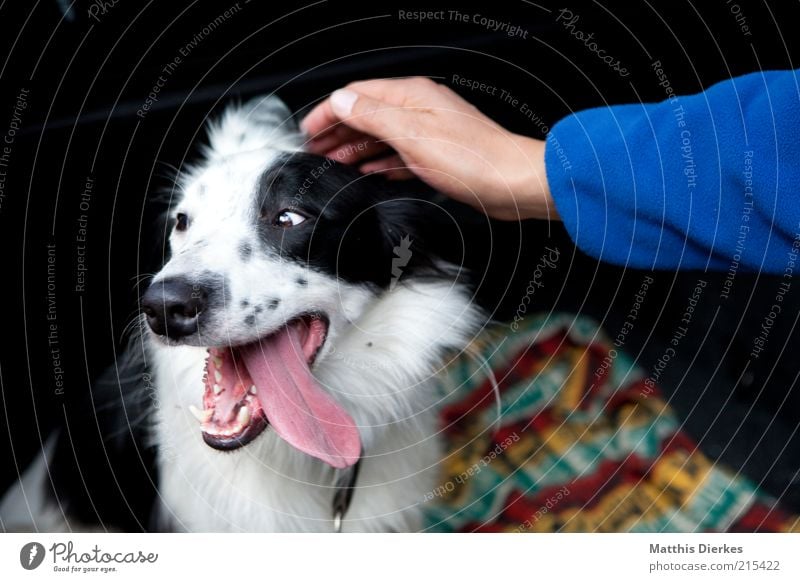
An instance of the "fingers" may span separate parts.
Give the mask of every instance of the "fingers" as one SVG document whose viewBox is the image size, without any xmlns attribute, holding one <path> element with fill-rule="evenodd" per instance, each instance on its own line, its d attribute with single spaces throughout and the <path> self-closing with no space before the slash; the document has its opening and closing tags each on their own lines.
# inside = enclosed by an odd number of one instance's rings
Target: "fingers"
<svg viewBox="0 0 800 582">
<path fill-rule="evenodd" d="M 412 77 L 408 78 L 380 79 L 353 82 L 344 88 L 383 102 L 388 105 L 401 106 L 408 105 L 411 100 L 426 96 L 431 97 L 431 93 L 439 91 L 443 86 L 426 77 Z"/>
<path fill-rule="evenodd" d="M 394 155 L 382 159 L 371 161 L 361 165 L 359 169 L 364 174 L 375 173 L 380 173 L 384 176 L 390 179 L 409 179 L 415 177 L 414 173 L 409 170 L 402 159 L 399 155 Z"/>
<path fill-rule="evenodd" d="M 401 111 L 396 107 L 388 106 L 378 100 L 345 89 L 336 91 L 325 101 L 316 107 L 302 122 L 303 129 L 310 135 L 306 148 L 313 153 L 324 154 L 340 161 L 352 162 L 367 158 L 387 150 L 388 146 L 379 141 L 387 137 L 394 125 L 400 123 Z"/>
<path fill-rule="evenodd" d="M 402 126 L 404 118 L 404 110 L 400 106 L 388 104 L 381 100 L 357 92 L 349 89 L 341 89 L 333 92 L 328 100 L 331 111 L 349 127 L 355 130 L 369 135 L 380 140 L 396 136 Z"/>
<path fill-rule="evenodd" d="M 338 130 L 343 120 L 352 133 L 353 127 L 345 121 L 350 114 L 354 104 L 360 95 L 349 89 L 341 89 L 333 92 L 331 96 L 315 107 L 301 122 L 302 129 L 313 139 L 321 139 L 344 130 Z"/>
<path fill-rule="evenodd" d="M 389 145 L 384 142 L 379 142 L 367 135 L 352 129 L 344 125 L 339 125 L 331 131 L 319 138 L 311 138 L 306 144 L 306 149 L 311 153 L 322 155 L 340 162 L 348 164 L 356 162 L 376 156 L 391 149 Z"/>
<path fill-rule="evenodd" d="M 311 110 L 300 123 L 302 130 L 313 139 L 319 139 L 324 137 L 333 131 L 338 131 L 340 120 L 331 108 L 330 99 L 325 99 Z"/>
<path fill-rule="evenodd" d="M 343 124 L 338 124 L 322 134 L 310 136 L 306 146 L 311 153 L 323 154 L 336 149 L 347 143 L 354 143 L 365 142 L 372 139 L 368 135 L 357 131 Z"/>
<path fill-rule="evenodd" d="M 345 88 L 333 92 L 330 97 L 314 107 L 301 122 L 301 127 L 310 137 L 312 142 L 326 138 L 331 134 L 339 135 L 342 122 L 351 128 L 381 138 L 385 136 L 375 134 L 376 124 L 384 118 L 389 124 L 393 118 L 402 117 L 402 107 L 408 105 L 411 99 L 440 92 L 442 86 L 431 80 L 423 77 L 397 79 L 376 79 L 351 83 Z M 342 139 L 335 144 L 340 145 L 354 139 Z M 354 119 L 350 116 L 359 116 L 363 119 Z M 375 114 L 380 110 L 382 114 Z"/>
<path fill-rule="evenodd" d="M 391 149 L 386 143 L 370 139 L 363 141 L 341 145 L 325 153 L 326 157 L 330 158 L 342 163 L 349 164 L 374 157 Z"/>
</svg>

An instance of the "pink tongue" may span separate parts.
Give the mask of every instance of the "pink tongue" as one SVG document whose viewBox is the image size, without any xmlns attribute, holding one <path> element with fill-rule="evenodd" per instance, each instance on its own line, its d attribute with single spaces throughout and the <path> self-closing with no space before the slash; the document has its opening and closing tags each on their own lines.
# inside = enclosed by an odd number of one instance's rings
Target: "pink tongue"
<svg viewBox="0 0 800 582">
<path fill-rule="evenodd" d="M 310 372 L 300 339 L 298 325 L 291 325 L 259 342 L 240 349 L 240 354 L 257 389 L 257 396 L 270 424 L 279 436 L 298 449 L 337 468 L 344 468 L 354 464 L 359 459 L 361 446 L 359 433 L 351 417 L 318 384 Z"/>
</svg>

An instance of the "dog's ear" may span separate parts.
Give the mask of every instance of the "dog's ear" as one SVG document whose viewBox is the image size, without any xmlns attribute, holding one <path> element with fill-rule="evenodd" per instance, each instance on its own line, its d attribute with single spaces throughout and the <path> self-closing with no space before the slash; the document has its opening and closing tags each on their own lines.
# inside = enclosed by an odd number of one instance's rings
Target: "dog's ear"
<svg viewBox="0 0 800 582">
<path fill-rule="evenodd" d="M 453 262 L 458 260 L 451 251 L 452 242 L 460 239 L 454 230 L 457 226 L 447 219 L 446 213 L 442 213 L 431 199 L 431 193 L 422 187 L 406 194 L 399 194 L 379 202 L 372 208 L 380 230 L 382 246 L 382 256 L 393 257 L 393 264 L 401 264 L 406 277 L 413 276 L 442 276 L 441 261 Z M 397 274 L 396 270 L 391 281 L 396 281 Z"/>
<path fill-rule="evenodd" d="M 285 151 L 296 151 L 302 148 L 303 139 L 296 122 L 287 106 L 274 94 L 254 98 L 242 104 L 233 105 L 227 108 L 219 120 L 209 124 L 209 146 L 205 152 L 208 158 L 229 156 L 237 153 L 267 148 Z"/>
<path fill-rule="evenodd" d="M 295 133 L 299 131 L 297 123 L 290 110 L 284 102 L 274 94 L 270 94 L 251 99 L 240 106 L 240 111 L 249 121 L 255 125 L 273 129 L 278 128 L 282 131 Z"/>
</svg>

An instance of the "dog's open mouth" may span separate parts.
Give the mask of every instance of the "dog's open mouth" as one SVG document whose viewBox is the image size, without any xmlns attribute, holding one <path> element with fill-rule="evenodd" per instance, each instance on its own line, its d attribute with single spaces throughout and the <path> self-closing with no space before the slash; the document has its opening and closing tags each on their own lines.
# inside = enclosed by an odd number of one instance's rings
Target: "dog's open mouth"
<svg viewBox="0 0 800 582">
<path fill-rule="evenodd" d="M 192 410 L 200 421 L 203 438 L 209 446 L 223 450 L 232 450 L 248 444 L 270 425 L 280 437 L 296 448 L 339 468 L 350 466 L 358 460 L 361 447 L 359 433 L 351 417 L 318 383 L 311 373 L 311 367 L 326 338 L 329 323 L 324 317 L 314 315 L 297 318 L 279 330 L 253 343 L 223 348 L 209 348 L 208 353 L 202 411 Z"/>
</svg>

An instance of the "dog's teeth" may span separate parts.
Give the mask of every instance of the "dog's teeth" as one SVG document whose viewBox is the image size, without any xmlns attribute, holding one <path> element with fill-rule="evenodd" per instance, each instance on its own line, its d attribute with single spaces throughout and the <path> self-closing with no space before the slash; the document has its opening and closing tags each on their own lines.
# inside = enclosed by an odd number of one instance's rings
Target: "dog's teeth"
<svg viewBox="0 0 800 582">
<path fill-rule="evenodd" d="M 257 391 L 255 385 L 251 385 L 249 389 L 249 394 L 254 395 L 258 394 L 257 393 Z"/>
<path fill-rule="evenodd" d="M 213 361 L 216 368 L 219 369 L 221 368 L 223 363 L 221 358 L 218 356 L 213 356 Z"/>
<path fill-rule="evenodd" d="M 199 410 L 195 405 L 190 405 L 189 410 L 194 417 L 201 423 L 207 422 L 213 415 L 213 410 Z"/>
<path fill-rule="evenodd" d="M 248 406 L 242 406 L 239 410 L 237 417 L 237 423 L 243 426 L 245 426 L 249 423 L 250 419 L 250 411 Z"/>
<path fill-rule="evenodd" d="M 215 395 L 219 395 L 221 393 L 222 389 L 220 385 L 215 383 L 213 386 L 213 390 Z"/>
<path fill-rule="evenodd" d="M 222 380 L 222 375 L 220 371 L 219 370 L 215 370 L 214 372 L 214 376 L 217 383 L 220 383 Z"/>
</svg>

